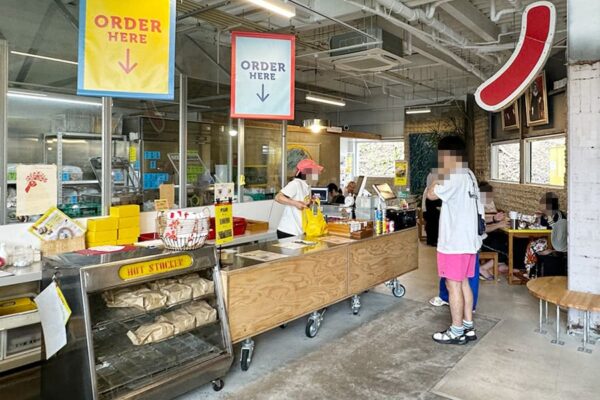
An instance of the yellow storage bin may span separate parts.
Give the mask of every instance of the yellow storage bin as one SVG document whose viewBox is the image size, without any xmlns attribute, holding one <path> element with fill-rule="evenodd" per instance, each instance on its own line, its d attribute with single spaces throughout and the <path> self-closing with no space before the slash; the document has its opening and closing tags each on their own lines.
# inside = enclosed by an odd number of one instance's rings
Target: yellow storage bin
<svg viewBox="0 0 600 400">
<path fill-rule="evenodd" d="M 129 228 L 139 228 L 140 224 L 140 219 L 138 215 L 137 217 L 133 217 L 119 218 L 118 221 L 118 229 Z"/>
<path fill-rule="evenodd" d="M 117 231 L 119 223 L 119 219 L 115 217 L 105 217 L 107 218 L 88 219 L 87 224 L 87 228 L 88 232 L 92 231 L 93 232 L 109 231 L 113 230 Z"/>
<path fill-rule="evenodd" d="M 118 232 L 118 239 L 131 238 L 135 238 L 135 242 L 140 235 L 140 229 L 139 227 L 135 227 L 133 228 L 127 228 L 119 229 Z"/>
<path fill-rule="evenodd" d="M 0 316 L 4 316 L 29 311 L 35 310 L 37 309 L 36 305 L 32 299 L 27 297 L 18 298 L 0 301 Z"/>
<path fill-rule="evenodd" d="M 118 230 L 109 230 L 107 231 L 97 231 L 99 232 L 91 231 L 86 232 L 86 240 L 89 242 L 101 242 L 116 241 L 118 237 Z"/>
<path fill-rule="evenodd" d="M 113 241 L 101 242 L 88 242 L 87 245 L 88 248 L 103 246 L 113 246 L 117 245 L 117 241 L 115 240 L 111 240 Z"/>
<path fill-rule="evenodd" d="M 110 216 L 120 218 L 135 217 L 140 215 L 140 209 L 139 205 L 122 205 L 120 206 L 114 206 L 110 208 Z"/>
<path fill-rule="evenodd" d="M 117 240 L 117 245 L 130 245 L 138 242 L 138 238 L 137 236 L 135 237 L 126 237 Z"/>
</svg>

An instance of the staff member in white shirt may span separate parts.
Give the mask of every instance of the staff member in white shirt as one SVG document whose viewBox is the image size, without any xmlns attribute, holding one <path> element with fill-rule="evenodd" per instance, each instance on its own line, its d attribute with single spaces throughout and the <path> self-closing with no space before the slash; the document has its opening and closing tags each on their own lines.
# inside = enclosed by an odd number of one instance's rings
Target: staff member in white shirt
<svg viewBox="0 0 600 400">
<path fill-rule="evenodd" d="M 310 187 L 307 183 L 307 179 L 311 182 L 316 182 L 323 169 L 324 168 L 311 159 L 304 159 L 297 164 L 295 178 L 284 187 L 277 195 L 275 199 L 277 202 L 286 206 L 283 212 L 277 231 L 277 236 L 279 239 L 289 237 L 303 235 L 302 211 L 310 205 L 311 201 L 311 192 Z"/>
</svg>

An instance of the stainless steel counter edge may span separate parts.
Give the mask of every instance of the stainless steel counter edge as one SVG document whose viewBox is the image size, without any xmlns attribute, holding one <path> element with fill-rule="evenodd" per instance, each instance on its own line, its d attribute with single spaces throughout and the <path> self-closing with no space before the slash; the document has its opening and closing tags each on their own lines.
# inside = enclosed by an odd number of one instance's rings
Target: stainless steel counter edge
<svg viewBox="0 0 600 400">
<path fill-rule="evenodd" d="M 370 237 L 361 239 L 357 239 L 347 243 L 339 244 L 330 243 L 322 240 L 322 238 L 313 238 L 308 240 L 318 243 L 315 245 L 296 250 L 287 249 L 276 246 L 277 244 L 301 240 L 301 237 L 296 237 L 270 241 L 251 245 L 240 246 L 231 248 L 223 251 L 230 252 L 236 252 L 230 256 L 233 257 L 233 263 L 227 263 L 222 261 L 224 257 L 221 257 L 221 272 L 226 274 L 233 273 L 242 269 L 270 263 L 291 260 L 297 257 L 329 250 L 337 248 L 366 242 L 396 235 L 417 229 L 415 226 L 390 233 L 381 235 L 374 235 Z M 240 257 L 237 255 L 256 250 L 261 250 L 286 255 L 287 257 L 280 259 L 266 262 Z M 327 235 L 331 237 L 335 237 L 335 235 Z"/>
</svg>

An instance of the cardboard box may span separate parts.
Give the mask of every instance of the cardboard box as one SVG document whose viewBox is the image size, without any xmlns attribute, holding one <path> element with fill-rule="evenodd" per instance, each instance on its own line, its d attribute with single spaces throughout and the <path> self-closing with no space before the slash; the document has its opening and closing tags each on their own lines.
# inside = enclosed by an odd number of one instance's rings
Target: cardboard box
<svg viewBox="0 0 600 400">
<path fill-rule="evenodd" d="M 140 233 L 140 229 L 139 227 L 135 227 L 133 228 L 127 228 L 119 229 L 118 232 L 118 238 L 116 239 L 131 238 L 135 238 L 136 243 Z"/>
<path fill-rule="evenodd" d="M 122 205 L 120 206 L 114 206 L 110 208 L 110 216 L 120 218 L 135 217 L 140 215 L 140 209 L 139 205 Z"/>
<path fill-rule="evenodd" d="M 87 228 L 88 232 L 92 231 L 95 232 L 117 230 L 119 221 L 117 217 L 106 217 L 100 218 L 88 219 L 87 224 Z"/>
<path fill-rule="evenodd" d="M 89 242 L 101 242 L 116 241 L 118 236 L 117 230 L 111 230 L 107 231 L 100 231 L 96 232 L 92 231 L 88 231 L 86 234 L 86 240 Z"/>
<path fill-rule="evenodd" d="M 118 218 L 118 229 L 131 228 L 139 228 L 140 224 L 140 218 L 141 217 L 138 216 L 134 217 Z"/>
<path fill-rule="evenodd" d="M 117 240 L 116 244 L 119 245 L 131 245 L 138 242 L 138 237 L 130 237 L 128 238 L 122 238 Z"/>
</svg>

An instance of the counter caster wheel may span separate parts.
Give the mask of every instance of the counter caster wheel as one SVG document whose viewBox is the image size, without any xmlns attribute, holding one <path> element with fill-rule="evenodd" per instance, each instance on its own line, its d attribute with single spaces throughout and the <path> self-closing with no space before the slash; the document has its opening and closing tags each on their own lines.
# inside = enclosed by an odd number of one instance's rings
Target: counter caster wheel
<svg viewBox="0 0 600 400">
<path fill-rule="evenodd" d="M 351 308 L 353 315 L 358 315 L 361 307 L 360 297 L 358 295 L 354 295 L 351 299 Z"/>
<path fill-rule="evenodd" d="M 213 390 L 217 392 L 221 391 L 224 387 L 224 385 L 225 385 L 223 380 L 219 378 L 220 379 L 213 380 L 212 382 L 212 386 Z"/>
<path fill-rule="evenodd" d="M 400 298 L 401 298 L 405 295 L 406 291 L 406 290 L 404 286 L 400 284 L 399 284 L 392 289 L 392 293 L 395 297 Z"/>
<path fill-rule="evenodd" d="M 309 319 L 306 324 L 305 333 L 308 338 L 314 338 L 317 334 L 319 329 L 315 320 Z"/>
<path fill-rule="evenodd" d="M 281 326 L 280 324 L 280 329 L 286 329 L 288 324 L 282 324 Z"/>
<path fill-rule="evenodd" d="M 249 368 L 251 362 L 254 349 L 254 341 L 251 339 L 246 339 L 242 344 L 240 359 L 240 366 L 242 371 L 247 371 Z"/>
</svg>

